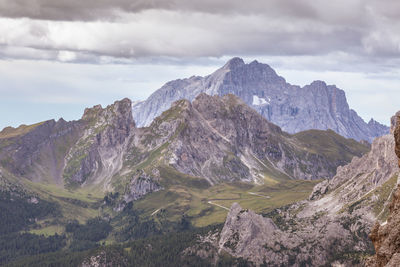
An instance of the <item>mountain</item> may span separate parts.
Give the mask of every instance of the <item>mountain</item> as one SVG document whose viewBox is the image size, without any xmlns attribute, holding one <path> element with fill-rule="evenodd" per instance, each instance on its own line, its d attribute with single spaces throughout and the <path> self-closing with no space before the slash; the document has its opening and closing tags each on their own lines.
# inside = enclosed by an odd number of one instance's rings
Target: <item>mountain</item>
<svg viewBox="0 0 400 267">
<path fill-rule="evenodd" d="M 400 266 L 400 246 L 398 241 L 400 238 L 399 228 L 400 230 L 400 186 L 398 186 L 390 204 L 389 209 L 390 211 L 388 219 L 381 225 L 378 221 L 374 226 L 370 235 L 370 236 L 374 244 L 376 254 L 369 259 L 367 266 L 375 266 L 379 267 L 384 266 Z M 392 119 L 392 132 L 394 133 L 395 141 L 395 151 L 398 158 L 399 168 L 400 166 L 400 111 Z"/>
<path fill-rule="evenodd" d="M 338 168 L 336 176 L 329 180 L 324 181 L 316 185 L 308 200 L 274 210 L 261 216 L 237 204 L 233 204 L 228 215 L 216 246 L 219 253 L 226 252 L 236 257 L 241 257 L 253 262 L 258 265 L 263 263 L 273 266 L 318 266 L 343 264 L 347 266 L 359 265 L 363 263 L 365 256 L 373 253 L 373 247 L 369 235 L 376 219 L 384 226 L 389 214 L 389 206 L 393 213 L 395 203 L 390 205 L 391 201 L 397 201 L 397 197 L 394 193 L 397 187 L 399 172 L 395 150 L 395 143 L 392 135 L 387 135 L 374 140 L 371 151 L 360 158 L 355 157 L 348 165 Z M 375 246 L 383 251 L 393 251 L 393 238 L 386 241 L 375 242 Z M 372 231 L 383 237 L 378 237 L 374 234 L 373 239 L 383 239 L 389 229 L 393 229 L 393 234 L 397 235 L 398 228 L 389 228 L 382 226 Z M 397 219 L 389 219 L 390 223 L 397 225 Z"/>
<path fill-rule="evenodd" d="M 53 183 L 70 187 L 93 185 L 103 185 L 103 191 L 111 191 L 117 180 L 133 178 L 138 169 L 146 172 L 150 175 L 157 166 L 167 166 L 187 175 L 204 178 L 212 185 L 222 182 L 242 181 L 263 184 L 265 177 L 289 179 L 317 179 L 333 177 L 337 167 L 350 161 L 352 157 L 366 152 L 368 148 L 360 143 L 344 138 L 331 131 L 310 131 L 292 135 L 285 133 L 277 126 L 268 121 L 234 95 L 227 95 L 223 97 L 212 96 L 202 93 L 192 103 L 186 100 L 181 100 L 174 103 L 171 108 L 155 119 L 149 127 L 136 128 L 131 111 L 131 103 L 127 98 L 103 109 L 100 105 L 86 110 L 81 120 L 69 122 L 51 120 L 31 126 L 22 126 L 17 129 L 6 128 L 0 134 L 0 161 L 5 168 L 15 175 L 25 177 L 33 181 Z"/>
<path fill-rule="evenodd" d="M 163 247 L 175 246 L 180 253 L 194 242 L 198 235 L 194 232 L 198 227 L 206 227 L 224 222 L 228 208 L 234 202 L 263 213 L 305 199 L 319 179 L 335 176 L 336 168 L 346 164 L 355 156 L 361 156 L 370 150 L 370 147 L 353 139 L 347 139 L 330 130 L 310 130 L 292 135 L 282 131 L 281 128 L 269 122 L 235 95 L 229 94 L 222 97 L 203 93 L 191 102 L 185 99 L 174 102 L 173 105 L 152 121 L 148 127 L 139 128 L 135 124 L 132 114 L 132 102 L 127 98 L 106 107 L 96 106 L 85 110 L 82 119 L 68 122 L 62 119 L 57 121 L 51 120 L 28 126 L 9 127 L 0 132 L 0 265 L 25 257 L 29 263 L 23 264 L 17 261 L 16 266 L 33 266 L 32 263 L 39 261 L 42 267 L 44 258 L 30 258 L 28 256 L 66 250 L 68 255 L 50 254 L 44 260 L 55 260 L 54 266 L 62 266 L 59 260 L 70 262 L 70 256 L 75 262 L 91 262 L 91 257 L 84 259 L 81 256 L 92 256 L 91 250 L 104 242 L 121 243 L 120 242 L 149 238 L 154 247 L 159 243 L 155 240 L 163 239 Z M 104 255 L 114 255 L 124 263 L 128 258 L 134 262 L 138 258 L 133 253 L 131 258 L 125 256 L 125 250 L 105 254 L 95 250 L 100 260 Z M 172 240 L 179 237 L 187 241 L 171 243 L 169 238 L 151 239 L 152 236 L 175 232 Z M 141 244 L 131 251 L 147 246 Z M 176 254 L 176 259 L 180 263 L 181 256 Z M 84 250 L 90 254 L 76 253 Z M 141 262 L 146 265 L 148 257 Z M 205 261 L 196 255 L 196 260 Z M 143 251 L 143 256 L 151 252 Z"/>
<path fill-rule="evenodd" d="M 371 143 L 374 138 L 389 133 L 389 128 L 371 119 L 368 124 L 353 110 L 349 108 L 344 91 L 322 81 L 315 81 L 309 85 L 301 87 L 287 83 L 284 78 L 280 77 L 270 66 L 254 61 L 248 64 L 239 58 L 233 58 L 222 67 L 210 75 L 203 77 L 194 76 L 186 79 L 175 80 L 167 83 L 161 88 L 153 93 L 147 100 L 135 104 L 133 108 L 133 115 L 138 126 L 149 126 L 153 119 L 169 108 L 174 101 L 181 99 L 193 100 L 201 93 L 222 96 L 228 94 L 234 94 L 265 117 L 269 121 L 279 126 L 288 133 L 295 133 L 311 129 L 317 129 L 324 130 L 331 129 L 343 136 L 357 140 L 367 140 Z"/>
<path fill-rule="evenodd" d="M 111 178 L 121 163 L 118 157 L 120 156 L 127 139 L 130 135 L 131 130 L 135 128 L 131 112 L 131 100 L 125 99 L 103 109 L 100 105 L 86 110 L 81 120 L 68 122 L 62 119 L 58 121 L 50 120 L 30 126 L 21 126 L 15 129 L 9 127 L 0 132 L 0 162 L 2 166 L 16 176 L 21 176 L 36 182 L 48 182 L 60 185 L 79 185 L 85 182 L 99 183 L 105 179 Z"/>
</svg>

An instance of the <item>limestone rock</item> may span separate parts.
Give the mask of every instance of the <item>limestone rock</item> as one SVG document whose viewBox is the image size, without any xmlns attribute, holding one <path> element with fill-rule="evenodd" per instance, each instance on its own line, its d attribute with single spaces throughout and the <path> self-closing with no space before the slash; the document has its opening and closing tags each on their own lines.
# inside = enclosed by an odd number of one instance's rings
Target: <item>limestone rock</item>
<svg viewBox="0 0 400 267">
<path fill-rule="evenodd" d="M 384 266 L 400 266 L 400 185 L 393 196 L 393 198 L 389 208 L 390 210 L 390 214 L 386 222 L 381 225 L 378 221 L 375 225 L 370 235 L 372 241 L 375 247 L 376 255 L 368 261 L 368 265 L 381 267 Z M 395 145 L 395 152 L 400 159 L 400 111 L 392 119 L 392 132 L 394 133 Z"/>
<path fill-rule="evenodd" d="M 201 92 L 211 95 L 220 95 L 233 94 L 239 97 L 247 104 L 256 110 L 268 120 L 282 128 L 285 132 L 294 133 L 311 129 L 318 129 L 322 130 L 331 129 L 343 136 L 357 140 L 367 140 L 371 143 L 374 138 L 389 133 L 389 128 L 371 119 L 368 124 L 361 119 L 355 111 L 349 108 L 344 91 L 332 85 L 327 85 L 322 81 L 316 81 L 303 87 L 292 85 L 288 83 L 269 66 L 256 61 L 246 64 L 239 58 L 233 58 L 224 66 L 213 73 L 205 77 L 194 76 L 187 79 L 181 79 L 169 82 L 155 92 L 145 101 L 135 104 L 133 111 L 133 115 L 138 126 L 149 126 L 153 119 L 169 108 L 172 103 L 180 99 L 187 99 L 192 102 Z"/>
<path fill-rule="evenodd" d="M 144 196 L 149 193 L 158 191 L 162 189 L 162 188 L 154 177 L 152 177 L 142 172 L 143 173 L 139 173 L 133 177 L 127 188 L 123 198 L 126 203 L 128 203 L 134 201 L 143 197 Z"/>
<path fill-rule="evenodd" d="M 97 253 L 97 254 L 90 256 L 83 261 L 80 266 L 81 267 L 121 267 L 128 266 L 128 262 L 126 258 L 119 252 L 115 250 L 116 251 L 107 251 L 103 250 L 98 252 Z"/>
<path fill-rule="evenodd" d="M 376 219 L 382 222 L 387 219 L 389 206 L 392 198 L 397 201 L 398 195 L 393 193 L 396 187 L 399 173 L 395 159 L 393 136 L 388 135 L 376 139 L 373 143 L 371 151 L 360 158 L 355 158 L 347 166 L 339 167 L 336 176 L 317 185 L 308 200 L 275 210 L 263 217 L 251 211 L 241 209 L 237 204 L 233 205 L 227 217 L 221 236 L 219 247 L 220 251 L 225 251 L 236 257 L 242 257 L 259 265 L 264 263 L 268 266 L 317 266 L 334 265 L 355 266 L 363 264 L 362 256 L 373 252 L 373 246 L 368 236 Z M 385 250 L 387 254 L 400 252 L 394 249 L 397 239 L 391 239 L 387 244 Z M 390 226 L 373 231 L 385 237 L 387 231 L 399 231 Z M 388 226 L 393 219 L 388 219 Z M 380 244 L 381 250 L 386 246 Z M 392 203 L 391 210 L 396 208 Z M 387 256 L 387 262 L 392 259 Z"/>
</svg>

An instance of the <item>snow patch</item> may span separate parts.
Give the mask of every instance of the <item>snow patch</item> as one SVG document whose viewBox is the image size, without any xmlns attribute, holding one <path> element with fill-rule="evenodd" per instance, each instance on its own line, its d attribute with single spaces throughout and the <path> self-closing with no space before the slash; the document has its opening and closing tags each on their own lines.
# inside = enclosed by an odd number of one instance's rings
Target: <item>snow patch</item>
<svg viewBox="0 0 400 267">
<path fill-rule="evenodd" d="M 261 98 L 256 95 L 253 95 L 253 101 L 252 105 L 262 105 L 269 104 L 270 102 L 270 98 L 268 98 L 268 102 L 265 98 Z"/>
</svg>

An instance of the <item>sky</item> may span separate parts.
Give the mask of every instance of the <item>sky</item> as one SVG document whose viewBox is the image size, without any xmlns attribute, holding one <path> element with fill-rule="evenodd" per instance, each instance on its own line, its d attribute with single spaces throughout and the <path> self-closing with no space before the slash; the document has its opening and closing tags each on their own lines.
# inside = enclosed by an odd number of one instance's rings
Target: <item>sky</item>
<svg viewBox="0 0 400 267">
<path fill-rule="evenodd" d="M 345 90 L 349 104 L 366 122 L 372 117 L 382 123 L 389 124 L 389 119 L 400 107 L 400 1 L 386 0 L 340 0 L 334 1 L 312 0 L 218 0 L 136 0 L 0 0 L 0 128 L 33 123 L 53 118 L 70 120 L 79 119 L 85 108 L 98 104 L 107 105 L 127 96 L 134 101 L 146 99 L 149 95 L 170 80 L 198 75 L 204 76 L 213 72 L 232 57 L 238 56 L 249 62 L 255 59 L 268 64 L 290 83 L 303 86 L 315 80 L 323 80 Z"/>
</svg>

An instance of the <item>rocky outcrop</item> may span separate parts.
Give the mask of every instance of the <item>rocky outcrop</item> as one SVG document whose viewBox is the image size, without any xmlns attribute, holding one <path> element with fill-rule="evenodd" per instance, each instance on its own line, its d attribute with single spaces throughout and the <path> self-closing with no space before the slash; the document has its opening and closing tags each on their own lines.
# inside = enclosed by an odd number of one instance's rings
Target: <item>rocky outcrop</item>
<svg viewBox="0 0 400 267">
<path fill-rule="evenodd" d="M 225 251 L 236 257 L 241 257 L 250 261 L 258 266 L 263 264 L 267 266 L 321 266 L 338 262 L 341 254 L 350 253 L 355 253 L 357 250 L 362 251 L 369 250 L 368 246 L 359 241 L 355 242 L 356 236 L 350 227 L 352 227 L 351 222 L 347 220 L 347 225 L 342 224 L 341 220 L 318 213 L 311 217 L 304 218 L 300 221 L 293 217 L 286 211 L 279 210 L 279 221 L 270 219 L 241 208 L 238 204 L 234 204 L 229 213 L 223 229 L 219 243 L 219 252 Z"/>
<path fill-rule="evenodd" d="M 289 84 L 269 66 L 256 61 L 246 64 L 239 58 L 233 58 L 224 66 L 209 76 L 203 77 L 194 76 L 187 79 L 181 79 L 169 82 L 155 92 L 145 101 L 135 104 L 133 111 L 134 118 L 138 126 L 150 125 L 153 119 L 169 108 L 172 103 L 180 99 L 187 99 L 192 102 L 201 92 L 211 95 L 219 95 L 234 94 L 265 117 L 266 119 L 279 126 L 286 132 L 293 133 L 311 129 L 318 129 L 322 130 L 331 129 L 343 136 L 357 140 L 367 140 L 371 143 L 374 138 L 388 133 L 389 128 L 371 119 L 368 124 L 361 119 L 355 111 L 349 108 L 344 91 L 334 86 L 327 85 L 322 81 L 316 81 L 307 86 L 301 87 Z"/>
<path fill-rule="evenodd" d="M 259 265 L 264 263 L 268 266 L 320 266 L 342 264 L 350 266 L 362 265 L 364 255 L 373 254 L 373 246 L 368 236 L 376 219 L 382 222 L 388 218 L 389 204 L 392 198 L 397 199 L 397 195 L 392 196 L 396 187 L 399 173 L 395 159 L 393 136 L 388 135 L 376 139 L 373 143 L 371 151 L 362 157 L 353 159 L 351 163 L 343 167 L 339 167 L 337 175 L 331 179 L 318 184 L 308 200 L 275 210 L 263 217 L 250 211 L 244 210 L 236 204 L 232 206 L 221 234 L 221 238 L 218 246 L 220 251 L 225 251 L 236 257 L 242 257 Z M 391 239 L 387 245 L 393 247 L 395 240 Z"/>
<path fill-rule="evenodd" d="M 129 184 L 126 189 L 123 198 L 125 203 L 128 203 L 139 199 L 149 193 L 158 191 L 162 189 L 162 188 L 159 183 L 159 178 L 153 176 L 153 177 L 142 172 L 140 172 L 134 176 Z"/>
<path fill-rule="evenodd" d="M 135 126 L 132 116 L 131 109 L 131 101 L 128 99 L 123 99 L 103 109 L 101 106 L 95 106 L 90 109 L 86 109 L 81 121 L 85 123 L 86 127 L 81 137 L 70 149 L 65 159 L 64 179 L 67 184 L 76 184 L 93 183 L 98 184 L 103 183 L 106 189 L 110 184 L 110 179 L 122 168 L 123 160 L 123 156 L 130 137 Z"/>
<path fill-rule="evenodd" d="M 96 254 L 85 259 L 84 260 L 80 265 L 80 267 L 110 267 L 117 266 L 121 267 L 125 266 L 129 266 L 128 261 L 121 253 L 121 251 L 108 249 L 107 251 L 105 250 L 101 250 L 96 253 Z"/>
<path fill-rule="evenodd" d="M 51 120 L 31 126 L 26 126 L 16 129 L 6 128 L 0 135 L 0 161 L 4 167 L 16 176 L 22 176 L 34 181 L 55 183 L 59 185 L 81 185 L 85 183 L 103 183 L 109 187 L 111 177 L 121 168 L 123 155 L 129 139 L 135 128 L 131 110 L 131 102 L 128 98 L 113 104 L 103 109 L 100 105 L 90 109 L 86 109 L 82 119 L 77 121 L 67 122 L 62 119 L 58 121 Z"/>
<path fill-rule="evenodd" d="M 284 132 L 277 126 L 269 122 L 263 117 L 248 106 L 236 96 L 229 94 L 223 97 L 200 94 L 192 103 L 184 100 L 180 101 L 156 120 L 168 121 L 167 117 L 173 114 L 179 114 L 174 120 L 176 129 L 175 138 L 169 141 L 168 150 L 165 157 L 169 164 L 182 173 L 205 178 L 212 184 L 218 183 L 222 181 L 232 181 L 236 180 L 259 183 L 263 183 L 265 175 L 275 177 L 301 179 L 316 179 L 334 176 L 337 166 L 346 163 L 331 157 L 323 152 L 312 149 L 316 144 L 322 142 L 326 148 L 331 145 L 336 147 L 338 143 L 346 143 L 346 151 L 352 151 L 349 160 L 356 154 L 360 155 L 369 149 L 359 143 L 340 137 L 333 144 L 327 143 L 325 133 L 331 136 L 335 133 L 318 132 L 309 140 L 296 136 L 292 136 Z M 350 143 L 356 146 L 352 149 Z M 149 127 L 154 128 L 154 123 Z M 343 152 L 341 157 L 345 157 Z"/>
<path fill-rule="evenodd" d="M 310 196 L 310 200 L 315 200 L 325 196 L 329 193 L 335 191 L 337 199 L 345 203 L 351 202 L 353 200 L 361 199 L 364 195 L 382 185 L 398 173 L 398 168 L 396 162 L 396 156 L 394 152 L 395 144 L 391 135 L 385 135 L 385 136 L 375 139 L 372 145 L 371 152 L 360 158 L 354 157 L 350 164 L 340 167 L 338 167 L 336 176 L 332 180 L 327 180 L 317 185 Z"/>
<path fill-rule="evenodd" d="M 353 156 L 359 156 L 368 151 L 368 147 L 353 140 L 343 138 L 332 131 L 320 131 L 316 130 L 290 135 L 268 121 L 236 96 L 229 94 L 223 97 L 206 95 L 202 93 L 192 103 L 186 100 L 177 101 L 166 111 L 154 120 L 149 127 L 136 128 L 133 120 L 130 100 L 124 99 L 104 108 L 97 106 L 86 110 L 81 120 L 72 122 L 58 121 L 51 121 L 17 130 L 8 129 L 0 135 L 0 159 L 12 173 L 35 180 L 57 181 L 58 184 L 73 187 L 94 185 L 106 192 L 116 190 L 122 195 L 127 192 L 127 198 L 134 200 L 158 189 L 154 181 L 160 185 L 173 171 L 196 178 L 205 178 L 211 185 L 222 182 L 237 181 L 263 183 L 266 176 L 276 179 L 308 179 L 331 178 L 335 173 L 337 167 L 350 161 Z M 153 172 L 159 169 L 165 171 L 157 176 L 157 180 L 147 178 L 154 177 Z M 146 179 L 136 179 L 138 170 Z"/>
<path fill-rule="evenodd" d="M 25 131 L 19 131 L 21 127 L 17 129 L 7 129 L 8 133 L 0 137 L 0 160 L 1 164 L 14 174 L 18 176 L 23 176 L 34 181 L 41 181 L 54 182 L 57 184 L 63 184 L 62 174 L 64 166 L 64 158 L 68 151 L 70 145 L 75 143 L 79 138 L 84 128 L 84 124 L 76 121 L 68 122 L 62 119 L 58 121 L 51 120 L 31 126 L 27 127 Z"/>
<path fill-rule="evenodd" d="M 395 148 L 395 152 L 397 156 L 399 159 L 399 168 L 400 166 L 400 112 L 397 112 L 395 116 L 392 119 L 392 125 L 395 125 L 393 126 L 392 127 L 394 136 L 396 145 Z"/>
<path fill-rule="evenodd" d="M 376 223 L 370 235 L 372 241 L 375 247 L 376 255 L 369 259 L 368 266 L 373 266 L 384 267 L 382 266 L 392 267 L 400 265 L 400 185 L 394 195 L 389 208 L 390 210 L 390 214 L 387 220 L 383 224 Z M 400 160 L 400 111 L 392 119 L 392 132 L 394 133 L 395 145 L 395 152 Z"/>
</svg>

